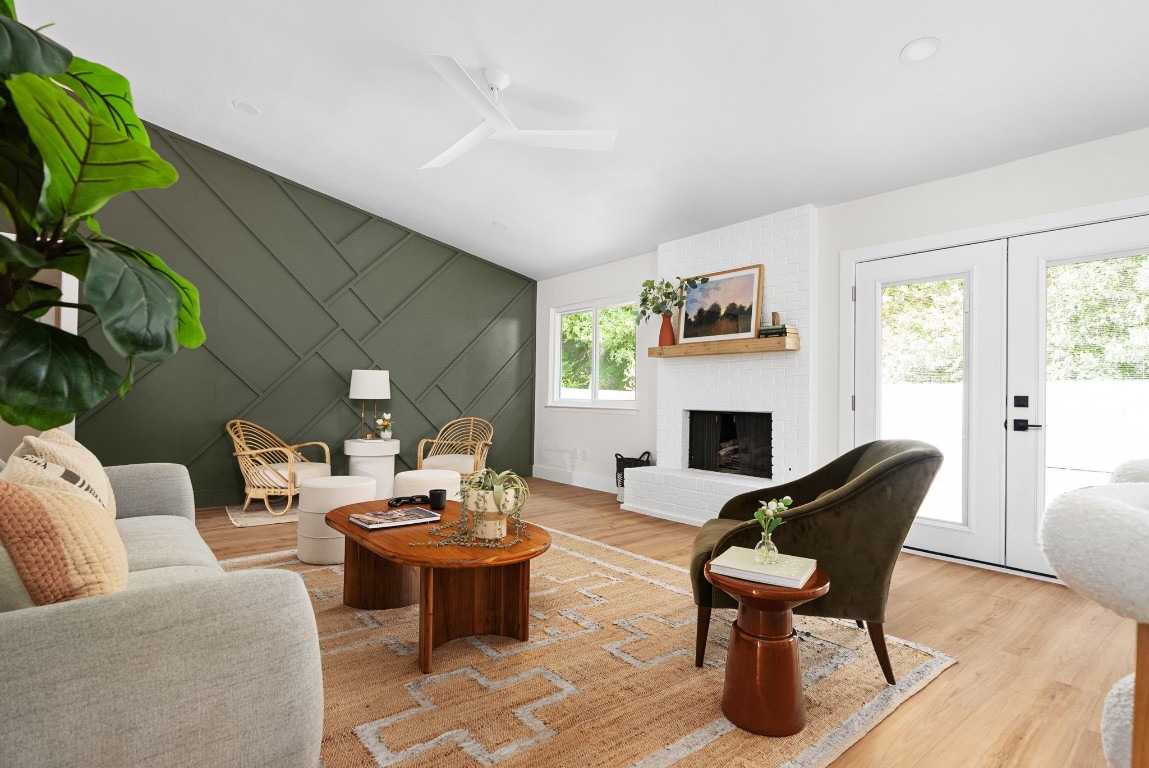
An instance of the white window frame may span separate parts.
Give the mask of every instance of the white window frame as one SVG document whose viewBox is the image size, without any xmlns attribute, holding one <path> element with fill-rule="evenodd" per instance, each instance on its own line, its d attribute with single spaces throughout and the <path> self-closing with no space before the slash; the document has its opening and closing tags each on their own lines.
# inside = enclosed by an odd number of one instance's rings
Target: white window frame
<svg viewBox="0 0 1149 768">
<path fill-rule="evenodd" d="M 551 308 L 550 378 L 547 407 L 617 411 L 633 411 L 638 409 L 639 378 L 638 371 L 638 344 L 636 333 L 635 364 L 635 397 L 631 400 L 602 400 L 598 398 L 599 330 L 598 311 L 630 305 L 637 309 L 637 301 L 631 293 L 592 301 Z M 564 399 L 560 396 L 562 360 L 561 323 L 563 315 L 592 313 L 592 354 L 591 399 Z"/>
</svg>

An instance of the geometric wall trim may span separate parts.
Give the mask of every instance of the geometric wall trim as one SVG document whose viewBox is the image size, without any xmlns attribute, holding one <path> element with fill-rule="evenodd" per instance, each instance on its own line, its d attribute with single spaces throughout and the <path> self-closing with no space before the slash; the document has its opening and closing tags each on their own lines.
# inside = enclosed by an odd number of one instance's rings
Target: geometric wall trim
<svg viewBox="0 0 1149 768">
<path fill-rule="evenodd" d="M 207 341 L 200 349 L 183 350 L 162 363 L 138 366 L 133 388 L 125 398 L 111 397 L 77 418 L 78 437 L 106 464 L 163 461 L 188 465 L 199 507 L 241 502 L 244 487 L 223 426 L 228 419 L 243 418 L 265 426 L 291 443 L 321 439 L 332 447 L 334 473 L 346 473 L 342 441 L 357 434 L 358 408 L 347 399 L 351 369 L 380 368 L 390 371 L 392 398 L 385 406 L 396 422 L 395 436 L 402 444 L 395 470 L 414 468 L 417 440 L 434 435 L 443 423 L 463 415 L 483 417 L 496 425 L 488 466 L 528 474 L 532 465 L 535 301 L 535 281 L 166 131 L 151 126 L 153 148 L 177 168 L 181 178 L 172 188 L 121 195 L 104 207 L 98 218 L 105 233 L 156 253 L 199 287 Z M 99 326 L 81 317 L 80 333 L 120 372 L 126 367 L 113 356 Z"/>
</svg>

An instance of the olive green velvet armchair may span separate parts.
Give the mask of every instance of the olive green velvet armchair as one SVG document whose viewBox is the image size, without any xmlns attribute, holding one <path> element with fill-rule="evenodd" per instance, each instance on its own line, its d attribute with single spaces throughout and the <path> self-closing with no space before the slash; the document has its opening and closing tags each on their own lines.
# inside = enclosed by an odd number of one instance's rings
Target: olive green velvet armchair
<svg viewBox="0 0 1149 768">
<path fill-rule="evenodd" d="M 818 566 L 830 576 L 830 593 L 794 609 L 794 613 L 854 620 L 866 628 L 888 684 L 896 683 L 886 649 L 883 625 L 890 582 L 899 553 L 920 505 L 942 463 L 942 453 L 927 443 L 909 440 L 880 440 L 857 447 L 827 465 L 800 479 L 736 496 L 723 505 L 718 518 L 707 522 L 696 536 L 690 569 L 694 598 L 698 608 L 696 647 L 696 666 L 703 666 L 711 609 L 738 607 L 735 600 L 709 583 L 702 572 L 707 562 L 731 546 L 753 547 L 761 537 L 761 527 L 752 517 L 760 502 L 790 496 L 794 503 L 782 516 L 787 522 L 776 529 L 772 537 L 782 553 L 817 559 Z"/>
</svg>

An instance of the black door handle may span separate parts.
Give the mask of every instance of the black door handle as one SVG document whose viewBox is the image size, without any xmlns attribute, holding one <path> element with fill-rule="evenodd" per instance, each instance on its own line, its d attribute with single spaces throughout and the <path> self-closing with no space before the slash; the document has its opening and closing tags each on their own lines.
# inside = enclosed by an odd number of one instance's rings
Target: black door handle
<svg viewBox="0 0 1149 768">
<path fill-rule="evenodd" d="M 1029 423 L 1028 419 L 1013 419 L 1013 431 L 1023 432 L 1036 429 L 1042 429 L 1043 425 Z"/>
</svg>

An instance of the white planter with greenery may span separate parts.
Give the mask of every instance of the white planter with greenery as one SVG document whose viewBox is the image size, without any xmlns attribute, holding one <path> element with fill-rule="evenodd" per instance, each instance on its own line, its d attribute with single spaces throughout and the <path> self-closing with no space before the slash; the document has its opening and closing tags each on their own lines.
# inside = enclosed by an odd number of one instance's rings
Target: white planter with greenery
<svg viewBox="0 0 1149 768">
<path fill-rule="evenodd" d="M 489 540 L 502 540 L 507 534 L 507 519 L 514 518 L 517 528 L 521 521 L 520 513 L 529 497 L 529 488 L 526 481 L 510 470 L 498 474 L 493 469 L 484 469 L 462 478 L 460 492 L 463 502 L 464 518 L 469 522 L 476 537 Z"/>
</svg>

